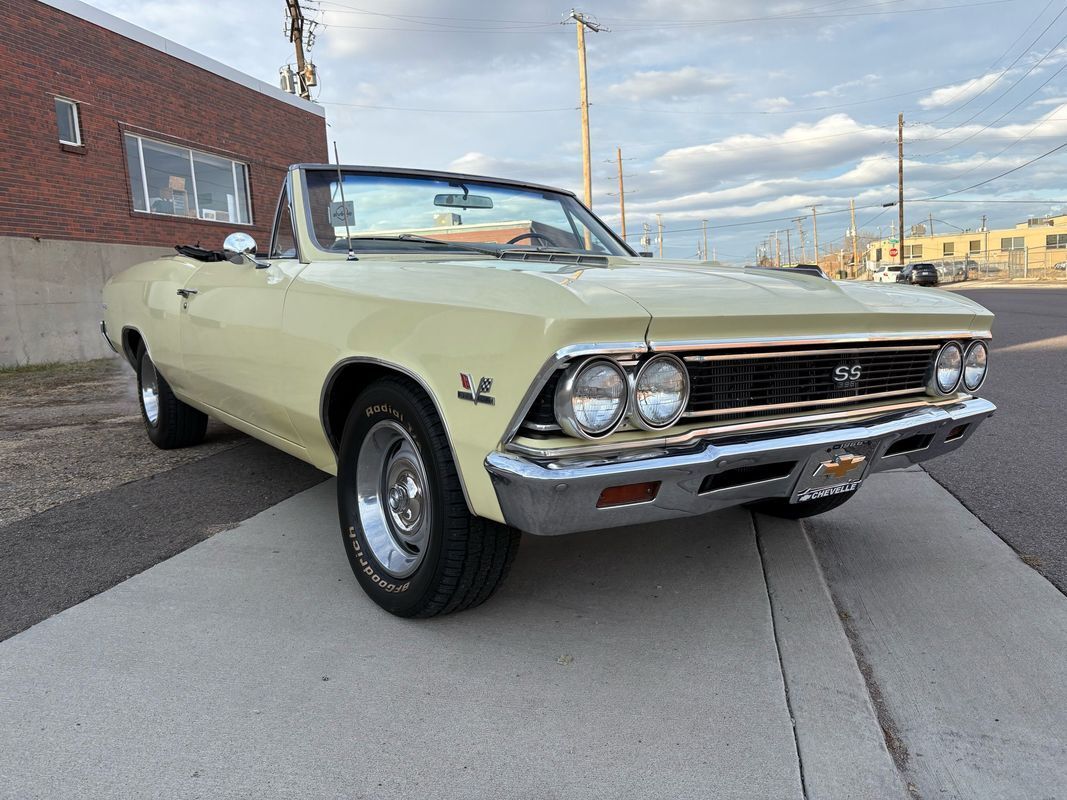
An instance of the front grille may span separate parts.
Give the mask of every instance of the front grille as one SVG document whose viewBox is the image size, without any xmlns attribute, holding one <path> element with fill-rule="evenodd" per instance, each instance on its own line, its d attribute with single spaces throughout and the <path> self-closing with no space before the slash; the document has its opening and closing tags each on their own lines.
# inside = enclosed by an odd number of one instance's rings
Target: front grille
<svg viewBox="0 0 1067 800">
<path fill-rule="evenodd" d="M 862 401 L 872 397 L 923 392 L 937 346 L 928 344 L 893 347 L 827 348 L 761 354 L 694 355 L 686 358 L 692 390 L 685 415 L 725 419 L 776 413 L 786 409 L 800 409 Z M 857 379 L 835 380 L 835 371 L 842 367 L 851 375 L 859 367 Z"/>
<path fill-rule="evenodd" d="M 907 341 L 853 344 L 790 345 L 758 350 L 742 347 L 706 352 L 679 353 L 690 372 L 691 396 L 681 422 L 703 419 L 715 422 L 832 410 L 884 398 L 890 402 L 922 394 L 941 342 Z M 540 437 L 558 435 L 553 406 L 554 393 L 562 371 L 557 371 L 542 389 L 524 420 L 522 431 L 525 436 Z M 859 368 L 859 378 L 840 382 L 833 378 L 838 367 Z"/>
</svg>

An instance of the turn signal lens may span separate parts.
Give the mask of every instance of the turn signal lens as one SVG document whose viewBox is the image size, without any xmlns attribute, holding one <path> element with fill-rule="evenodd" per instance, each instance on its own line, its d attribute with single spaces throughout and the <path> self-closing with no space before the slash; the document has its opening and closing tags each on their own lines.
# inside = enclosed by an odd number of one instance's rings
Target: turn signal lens
<svg viewBox="0 0 1067 800">
<path fill-rule="evenodd" d="M 597 502 L 597 508 L 603 508 L 654 501 L 662 482 L 656 481 L 611 487 L 603 490 Z"/>
<path fill-rule="evenodd" d="M 988 348 L 983 341 L 977 340 L 969 345 L 965 354 L 963 370 L 963 383 L 967 390 L 974 391 L 978 389 L 984 381 L 987 373 Z"/>
</svg>

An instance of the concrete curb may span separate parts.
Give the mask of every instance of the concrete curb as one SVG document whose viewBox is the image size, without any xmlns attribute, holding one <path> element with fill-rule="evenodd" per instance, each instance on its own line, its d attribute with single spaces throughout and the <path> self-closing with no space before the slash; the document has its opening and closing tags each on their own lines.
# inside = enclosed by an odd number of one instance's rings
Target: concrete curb
<svg viewBox="0 0 1067 800">
<path fill-rule="evenodd" d="M 793 720 L 805 794 L 809 800 L 820 798 L 904 798 L 908 795 L 888 749 L 863 678 L 810 541 L 800 523 L 757 514 L 753 516 L 763 562 L 787 697 Z"/>
</svg>

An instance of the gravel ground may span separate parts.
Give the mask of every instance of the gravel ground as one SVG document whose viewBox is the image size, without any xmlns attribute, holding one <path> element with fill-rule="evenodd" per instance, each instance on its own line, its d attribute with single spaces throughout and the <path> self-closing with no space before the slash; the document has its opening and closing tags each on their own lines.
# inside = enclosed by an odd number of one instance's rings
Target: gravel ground
<svg viewBox="0 0 1067 800">
<path fill-rule="evenodd" d="M 147 438 L 141 421 L 134 372 L 118 357 L 87 362 L 0 371 L 0 527 L 39 513 L 55 506 L 195 461 L 248 441 L 248 437 L 222 424 L 210 423 L 206 441 L 198 447 L 171 451 L 158 450 Z"/>
</svg>

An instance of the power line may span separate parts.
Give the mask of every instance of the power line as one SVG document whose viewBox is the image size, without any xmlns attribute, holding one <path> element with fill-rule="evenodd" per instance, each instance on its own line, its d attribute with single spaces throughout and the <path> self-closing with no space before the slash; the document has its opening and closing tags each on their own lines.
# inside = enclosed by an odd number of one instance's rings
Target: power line
<svg viewBox="0 0 1067 800">
<path fill-rule="evenodd" d="M 991 88 L 1024 56 L 1030 51 L 1067 9 L 1067 7 L 1055 16 L 1034 40 L 992 81 L 958 107 L 951 110 L 940 117 L 923 124 L 935 124 L 948 117 L 965 107 Z M 1050 1 L 1001 56 L 997 58 L 989 68 L 990 70 L 1002 59 L 1007 55 L 1022 36 L 1030 29 L 1052 4 L 1055 0 Z M 966 86 L 985 76 L 979 76 L 966 82 L 948 103 L 952 103 L 962 92 L 966 91 Z"/>
</svg>

